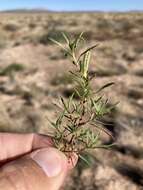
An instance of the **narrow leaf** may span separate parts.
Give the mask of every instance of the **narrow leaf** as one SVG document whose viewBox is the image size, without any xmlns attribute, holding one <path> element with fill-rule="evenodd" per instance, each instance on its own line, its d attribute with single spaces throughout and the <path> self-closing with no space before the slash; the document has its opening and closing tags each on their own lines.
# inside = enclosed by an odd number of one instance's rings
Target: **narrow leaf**
<svg viewBox="0 0 143 190">
<path fill-rule="evenodd" d="M 88 166 L 91 166 L 90 162 L 80 154 L 79 153 L 79 158 L 85 162 Z"/>
<path fill-rule="evenodd" d="M 51 38 L 48 39 L 60 47 L 68 54 L 71 56 L 73 55 L 62 45 L 62 44 L 55 40 Z"/>
<path fill-rule="evenodd" d="M 82 62 L 83 66 L 83 73 L 82 73 L 85 78 L 87 78 L 88 70 L 89 62 L 90 64 L 91 53 L 92 52 L 88 51 L 84 54 L 83 60 L 83 64 Z"/>
<path fill-rule="evenodd" d="M 70 44 L 70 40 L 68 36 L 63 32 L 62 33 L 62 34 L 64 38 L 68 45 Z"/>
<path fill-rule="evenodd" d="M 94 45 L 90 47 L 80 54 L 79 59 L 78 57 L 78 61 L 79 63 L 80 58 L 89 51 L 93 49 L 99 45 L 97 44 L 95 45 Z"/>
<path fill-rule="evenodd" d="M 63 98 L 61 96 L 60 98 L 62 103 L 66 111 L 69 112 L 68 108 Z"/>
<path fill-rule="evenodd" d="M 93 148 L 106 148 L 104 149 L 110 148 L 116 145 L 116 143 L 114 143 L 107 145 L 102 145 L 96 146 Z"/>
<path fill-rule="evenodd" d="M 75 94 L 75 92 L 73 92 L 73 93 L 70 97 L 68 103 L 68 108 L 69 110 L 71 106 L 70 106 L 72 102 L 73 98 Z"/>
<path fill-rule="evenodd" d="M 60 125 L 65 114 L 65 109 L 58 118 L 56 122 L 56 125 L 60 126 L 58 125 Z"/>
<path fill-rule="evenodd" d="M 108 83 L 103 86 L 98 90 L 94 93 L 98 93 L 104 89 L 110 86 L 116 84 L 113 82 L 109 82 L 111 83 Z"/>
<path fill-rule="evenodd" d="M 82 38 L 83 34 L 83 33 L 82 31 L 79 35 L 78 37 L 77 35 L 77 37 L 74 42 L 75 42 L 75 49 L 77 47 Z"/>
<path fill-rule="evenodd" d="M 46 117 L 49 122 L 52 126 L 53 127 L 57 129 L 58 127 L 58 125 L 50 120 L 48 117 Z"/>
</svg>

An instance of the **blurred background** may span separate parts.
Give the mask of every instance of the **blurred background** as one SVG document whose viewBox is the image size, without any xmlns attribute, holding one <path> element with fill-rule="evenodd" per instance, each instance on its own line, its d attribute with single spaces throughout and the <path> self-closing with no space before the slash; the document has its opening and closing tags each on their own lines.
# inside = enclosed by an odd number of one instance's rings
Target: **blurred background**
<svg viewBox="0 0 143 190">
<path fill-rule="evenodd" d="M 90 156 L 85 155 L 92 164 L 91 167 L 80 161 L 77 167 L 67 179 L 64 190 L 143 190 L 143 0 L 87 0 L 89 1 L 75 0 L 70 1 L 62 0 L 46 0 L 40 1 L 28 0 L 22 1 L 14 0 L 12 1 L 6 0 L 0 2 L 0 102 L 0 132 L 33 132 L 45 134 L 49 133 L 50 127 L 46 117 L 53 119 L 56 117 L 55 109 L 53 102 L 58 100 L 59 95 L 66 98 L 73 92 L 73 82 L 67 73 L 72 67 L 71 63 L 65 58 L 62 51 L 55 45 L 49 41 L 49 36 L 63 42 L 60 32 L 64 32 L 73 37 L 75 37 L 83 31 L 86 41 L 85 48 L 91 45 L 98 43 L 98 47 L 93 51 L 92 60 L 90 67 L 90 73 L 92 77 L 95 73 L 96 77 L 93 81 L 92 84 L 95 89 L 107 82 L 113 82 L 117 83 L 110 89 L 106 91 L 106 96 L 110 98 L 110 103 L 120 102 L 116 108 L 108 117 L 103 120 L 103 126 L 109 130 L 115 138 L 117 145 L 108 150 L 100 149 L 90 152 Z M 113 139 L 103 134 L 102 139 L 103 143 L 111 143 Z"/>
</svg>

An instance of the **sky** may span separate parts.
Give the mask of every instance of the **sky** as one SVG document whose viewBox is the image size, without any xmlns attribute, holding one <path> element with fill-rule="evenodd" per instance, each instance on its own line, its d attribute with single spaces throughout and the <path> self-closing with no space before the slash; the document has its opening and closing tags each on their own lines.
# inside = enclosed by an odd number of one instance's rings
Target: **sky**
<svg viewBox="0 0 143 190">
<path fill-rule="evenodd" d="M 52 10 L 59 11 L 89 11 L 87 10 L 92 11 L 96 10 L 101 11 L 122 11 L 139 10 L 143 10 L 143 0 L 0 0 L 0 10 L 18 9 L 21 8 L 30 8 L 28 9 L 35 8 L 39 8 Z"/>
</svg>

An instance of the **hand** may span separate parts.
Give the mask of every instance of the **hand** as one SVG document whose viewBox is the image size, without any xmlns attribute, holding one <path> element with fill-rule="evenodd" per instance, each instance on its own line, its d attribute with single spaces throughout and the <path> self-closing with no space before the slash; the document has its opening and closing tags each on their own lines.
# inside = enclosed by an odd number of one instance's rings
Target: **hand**
<svg viewBox="0 0 143 190">
<path fill-rule="evenodd" d="M 69 161 L 63 153 L 52 147 L 52 141 L 49 137 L 41 135 L 31 134 L 20 134 L 4 133 L 0 133 L 0 189 L 5 190 L 58 190 L 62 185 L 67 174 L 76 164 L 78 157 L 74 154 L 71 155 L 71 159 Z"/>
</svg>

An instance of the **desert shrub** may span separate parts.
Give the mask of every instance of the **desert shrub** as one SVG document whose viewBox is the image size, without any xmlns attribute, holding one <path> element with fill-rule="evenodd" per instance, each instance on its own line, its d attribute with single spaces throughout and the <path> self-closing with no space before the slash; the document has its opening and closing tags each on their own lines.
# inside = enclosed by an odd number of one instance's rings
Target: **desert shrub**
<svg viewBox="0 0 143 190">
<path fill-rule="evenodd" d="M 135 71 L 134 74 L 138 76 L 143 77 L 143 69 L 142 69 Z"/>
<path fill-rule="evenodd" d="M 58 41 L 64 40 L 63 39 L 61 36 L 61 32 L 65 32 L 64 31 L 56 29 L 53 29 L 49 31 L 41 36 L 40 35 L 38 42 L 39 40 L 39 43 L 46 45 L 51 43 L 50 37 L 51 38 L 53 38 L 57 40 Z"/>
<path fill-rule="evenodd" d="M 94 71 L 90 71 L 89 74 L 90 76 L 103 77 L 107 77 L 119 75 L 125 74 L 127 72 L 126 68 L 122 67 L 123 66 L 119 66 L 116 68 L 112 67 L 112 69 L 98 69 Z"/>
<path fill-rule="evenodd" d="M 129 32 L 133 27 L 134 29 L 134 23 L 132 22 L 128 22 L 130 21 L 126 22 L 128 21 L 122 19 L 122 20 L 119 21 L 120 26 L 120 30 L 124 32 L 125 33 Z"/>
<path fill-rule="evenodd" d="M 62 73 L 64 74 L 59 74 L 59 75 L 54 77 L 51 81 L 51 84 L 55 86 L 60 85 L 65 85 L 72 84 L 73 83 L 73 79 L 71 75 L 70 74 Z"/>
<path fill-rule="evenodd" d="M 36 28 L 36 24 L 32 22 L 30 23 L 28 24 L 30 25 L 28 25 L 30 29 L 32 29 Z"/>
<path fill-rule="evenodd" d="M 62 60 L 67 58 L 64 56 L 66 55 L 64 55 L 62 50 L 60 50 L 59 53 L 52 54 L 49 56 L 50 60 L 58 60 L 62 59 Z"/>
<path fill-rule="evenodd" d="M 8 31 L 13 32 L 17 31 L 19 29 L 18 25 L 17 25 L 13 23 L 9 23 L 4 26 L 4 30 Z"/>
<path fill-rule="evenodd" d="M 88 30 L 84 32 L 84 35 L 85 37 L 88 41 L 93 40 L 95 39 L 95 35 L 96 33 L 94 31 Z M 77 33 L 77 35 L 78 35 L 78 34 Z"/>
<path fill-rule="evenodd" d="M 143 92 L 141 90 L 133 89 L 129 89 L 128 92 L 127 96 L 130 98 L 137 100 L 143 98 Z"/>
<path fill-rule="evenodd" d="M 70 87 L 63 89 L 62 91 L 62 95 L 66 98 L 68 98 L 73 94 L 74 90 L 73 88 L 68 88 Z M 77 98 L 78 100 L 78 96 L 74 96 L 74 100 L 75 99 Z"/>
<path fill-rule="evenodd" d="M 74 25 L 74 27 L 77 26 L 78 26 L 78 22 L 75 20 L 71 20 L 69 23 L 69 25 L 73 27 Z"/>
<path fill-rule="evenodd" d="M 98 19 L 98 21 L 96 25 L 97 27 L 98 28 L 102 30 L 103 29 L 107 29 L 108 30 L 111 26 L 109 20 L 105 19 L 100 19 L 102 18 Z"/>
<path fill-rule="evenodd" d="M 15 47 L 20 46 L 22 42 L 21 41 L 17 41 L 15 42 L 14 42 L 13 46 Z"/>
<path fill-rule="evenodd" d="M 14 72 L 24 71 L 22 70 L 24 70 L 24 66 L 22 64 L 14 63 L 12 64 L 11 64 L 4 68 L 0 70 L 0 74 L 1 76 L 5 75 L 9 75 Z"/>
</svg>

